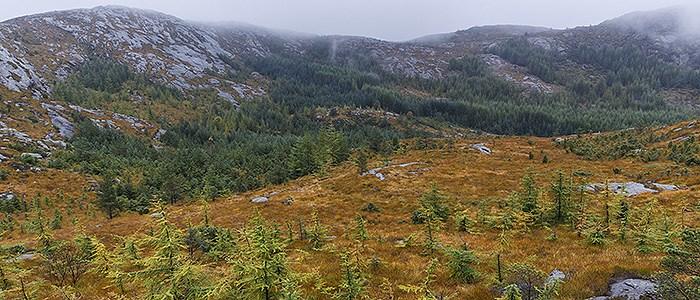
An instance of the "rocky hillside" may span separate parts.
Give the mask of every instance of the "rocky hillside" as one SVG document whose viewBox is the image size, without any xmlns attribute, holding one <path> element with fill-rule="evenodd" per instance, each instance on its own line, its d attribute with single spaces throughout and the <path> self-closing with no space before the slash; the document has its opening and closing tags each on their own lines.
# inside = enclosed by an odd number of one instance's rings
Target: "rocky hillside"
<svg viewBox="0 0 700 300">
<path fill-rule="evenodd" d="M 0 26 L 0 61 L 1 83 L 13 91 L 31 90 L 34 96 L 49 96 L 53 82 L 64 79 L 82 63 L 95 55 L 106 56 L 128 65 L 136 71 L 150 74 L 161 81 L 183 90 L 210 88 L 217 90 L 222 98 L 231 101 L 262 94 L 261 90 L 244 82 L 236 82 L 227 78 L 226 71 L 231 68 L 229 64 L 244 55 L 263 55 L 270 52 L 257 35 L 251 32 L 230 30 L 225 32 L 237 32 L 236 36 L 218 35 L 213 29 L 195 25 L 177 18 L 156 12 L 119 7 L 96 7 L 98 8 L 56 12 L 23 17 L 4 22 Z"/>
<path fill-rule="evenodd" d="M 311 35 L 276 31 L 243 24 L 196 24 L 157 12 L 109 6 L 90 9 L 52 12 L 18 18 L 0 23 L 0 83 L 13 91 L 31 91 L 36 98 L 50 96 L 54 82 L 63 80 L 85 61 L 96 55 L 109 57 L 182 90 L 215 89 L 222 98 L 232 102 L 265 95 L 265 83 L 245 62 L 251 58 L 273 55 L 295 55 L 304 59 L 319 59 L 319 47 L 323 48 L 320 57 L 335 63 L 357 64 L 357 57 L 361 56 L 380 66 L 383 71 L 403 76 L 437 80 L 449 74 L 449 61 L 470 54 L 479 55 L 495 75 L 534 91 L 550 93 L 558 90 L 556 86 L 561 84 L 541 77 L 520 62 L 499 56 L 493 49 L 512 38 L 525 37 L 528 43 L 544 50 L 562 53 L 565 60 L 552 62 L 560 69 L 580 71 L 600 76 L 607 70 L 596 70 L 590 62 L 570 57 L 568 52 L 582 45 L 632 46 L 644 50 L 645 55 L 651 55 L 673 64 L 695 69 L 698 65 L 698 41 L 691 25 L 685 25 L 687 14 L 679 8 L 632 14 L 594 26 L 562 30 L 523 26 L 484 26 L 447 34 L 432 35 L 401 43 L 396 43 L 361 37 L 336 36 L 318 37 Z"/>
</svg>

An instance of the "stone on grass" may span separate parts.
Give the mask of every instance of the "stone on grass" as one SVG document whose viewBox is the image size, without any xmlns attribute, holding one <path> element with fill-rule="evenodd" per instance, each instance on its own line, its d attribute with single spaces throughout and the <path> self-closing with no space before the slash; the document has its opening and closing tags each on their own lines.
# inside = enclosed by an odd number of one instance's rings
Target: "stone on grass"
<svg viewBox="0 0 700 300">
<path fill-rule="evenodd" d="M 492 154 L 492 150 L 482 143 L 478 143 L 480 144 L 473 144 L 471 147 L 471 148 L 481 152 L 482 153 L 487 155 L 491 155 Z"/>
<path fill-rule="evenodd" d="M 554 269 L 549 275 L 545 281 L 546 284 L 550 284 L 552 282 L 556 280 L 563 281 L 566 279 L 566 274 L 563 272 L 557 269 Z"/>
<path fill-rule="evenodd" d="M 267 203 L 269 200 L 269 198 L 264 196 L 260 196 L 252 199 L 251 200 L 252 203 L 260 204 L 263 203 Z"/>
</svg>

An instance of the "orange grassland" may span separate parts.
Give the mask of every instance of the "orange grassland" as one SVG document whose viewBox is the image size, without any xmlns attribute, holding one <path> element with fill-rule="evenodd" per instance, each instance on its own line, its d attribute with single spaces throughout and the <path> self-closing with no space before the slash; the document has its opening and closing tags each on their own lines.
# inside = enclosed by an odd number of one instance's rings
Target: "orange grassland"
<svg viewBox="0 0 700 300">
<path fill-rule="evenodd" d="M 644 163 L 631 159 L 612 161 L 588 161 L 555 147 L 552 139 L 540 138 L 486 136 L 477 139 L 457 140 L 452 150 L 445 146 L 432 150 L 412 150 L 392 156 L 390 165 L 413 162 L 420 163 L 406 167 L 390 167 L 382 172 L 388 177 L 383 182 L 372 176 L 359 176 L 356 168 L 351 162 L 332 168 L 323 176 L 308 176 L 285 184 L 223 198 L 208 204 L 210 224 L 236 229 L 241 228 L 252 215 L 259 212 L 267 219 L 282 225 L 291 222 L 296 230 L 298 220 L 303 219 L 307 223 L 313 211 L 317 211 L 323 224 L 329 227 L 332 239 L 325 251 L 311 251 L 305 242 L 297 241 L 288 247 L 293 269 L 300 272 L 318 272 L 328 285 L 334 286 L 340 277 L 338 255 L 332 249 L 350 249 L 353 243 L 347 234 L 354 225 L 354 218 L 361 213 L 368 221 L 369 242 L 361 257 L 367 261 L 376 256 L 380 262 L 377 268 L 369 269 L 368 294 L 371 299 L 416 299 L 415 295 L 402 292 L 398 285 L 419 285 L 425 276 L 424 270 L 432 257 L 421 254 L 422 226 L 411 224 L 410 215 L 418 207 L 418 198 L 434 184 L 448 197 L 453 212 L 465 211 L 475 219 L 480 203 L 485 202 L 495 212 L 497 203 L 519 188 L 521 178 L 530 169 L 543 193 L 541 204 L 549 207 L 549 186 L 558 170 L 570 173 L 581 170 L 592 174 L 585 180 L 592 182 L 656 181 L 684 186 L 683 190 L 650 195 L 642 195 L 629 199 L 633 209 L 641 209 L 651 201 L 658 201 L 658 209 L 683 226 L 697 226 L 700 222 L 700 214 L 693 209 L 700 198 L 698 167 L 690 168 L 687 175 L 676 171 L 682 167 L 667 161 Z M 592 246 L 565 224 L 552 228 L 559 238 L 553 241 L 546 240 L 551 231 L 544 229 L 534 229 L 528 232 L 513 232 L 502 255 L 503 266 L 518 262 L 528 262 L 546 273 L 556 268 L 568 274 L 561 292 L 561 299 L 581 299 L 606 293 L 609 279 L 620 276 L 650 276 L 657 270 L 662 253 L 641 254 L 636 251 L 633 240 L 622 243 L 612 236 L 604 246 Z M 475 284 L 463 284 L 450 281 L 443 254 L 436 254 L 441 263 L 433 289 L 453 299 L 492 299 L 498 295 L 492 286 L 496 273 L 495 253 L 499 248 L 499 230 L 478 224 L 474 233 L 458 232 L 451 220 L 445 224 L 438 237 L 443 245 L 459 246 L 465 243 L 478 255 L 479 263 L 475 266 L 482 278 Z M 94 193 L 88 191 L 88 181 L 80 175 L 51 170 L 43 173 L 27 175 L 23 178 L 13 172 L 7 181 L 0 183 L 0 190 L 11 190 L 28 195 L 39 193 L 50 196 L 78 197 L 85 192 L 88 199 L 94 199 Z M 119 236 L 147 232 L 155 223 L 151 216 L 128 213 L 109 221 L 99 213 L 78 213 L 80 226 L 112 246 Z M 203 205 L 196 200 L 189 203 L 167 207 L 167 218 L 182 228 L 202 223 Z M 85 299 L 117 298 L 105 280 L 88 276 L 82 280 L 77 288 Z M 15 231 L 2 237 L 2 245 L 22 243 L 32 246 L 35 240 L 32 235 Z M 603 204 L 599 195 L 587 195 L 590 213 L 603 215 Z M 64 216 L 64 227 L 53 234 L 59 238 L 70 238 L 77 230 Z M 471 149 L 470 145 L 478 142 L 487 144 L 494 152 L 490 156 Z M 249 201 L 252 197 L 274 193 L 267 204 L 254 204 Z M 413 247 L 397 247 L 397 242 L 412 235 L 417 236 Z M 370 213 L 361 209 L 370 202 L 380 208 L 380 212 Z M 209 266 L 212 273 L 222 272 L 222 266 Z M 293 205 L 283 205 L 282 200 L 293 197 Z M 371 162 L 370 167 L 382 166 L 382 162 L 377 159 Z M 549 163 L 541 163 L 544 153 L 549 159 Z M 534 159 L 528 159 L 528 153 L 534 153 Z M 131 297 L 139 298 L 136 290 Z"/>
</svg>

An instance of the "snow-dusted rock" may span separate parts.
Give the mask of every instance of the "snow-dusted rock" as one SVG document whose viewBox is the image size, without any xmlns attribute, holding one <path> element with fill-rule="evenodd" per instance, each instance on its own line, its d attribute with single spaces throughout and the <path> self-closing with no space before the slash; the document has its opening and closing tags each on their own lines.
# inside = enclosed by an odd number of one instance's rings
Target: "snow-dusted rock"
<svg viewBox="0 0 700 300">
<path fill-rule="evenodd" d="M 648 186 L 644 184 L 635 182 L 629 182 L 625 183 L 609 183 L 607 187 L 609 191 L 631 197 L 647 193 L 657 193 L 665 191 L 670 191 L 679 190 L 678 186 L 669 184 L 649 183 Z M 591 193 L 604 191 L 606 188 L 605 184 L 597 183 L 589 184 L 580 187 L 584 190 Z"/>
<path fill-rule="evenodd" d="M 12 53 L 0 43 L 0 85 L 2 85 L 13 91 L 22 91 L 34 88 L 34 96 L 38 98 L 44 94 L 48 93 L 50 89 L 44 80 L 39 76 L 37 74 L 34 68 L 27 60 Z M 4 37 L 0 32 L 0 40 L 4 39 Z"/>
</svg>

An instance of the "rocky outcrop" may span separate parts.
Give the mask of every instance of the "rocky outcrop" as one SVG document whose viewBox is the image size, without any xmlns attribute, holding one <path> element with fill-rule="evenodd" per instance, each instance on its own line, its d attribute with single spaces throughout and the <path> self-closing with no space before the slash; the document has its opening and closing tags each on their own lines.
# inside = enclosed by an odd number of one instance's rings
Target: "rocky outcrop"
<svg viewBox="0 0 700 300">
<path fill-rule="evenodd" d="M 674 191 L 679 189 L 679 187 L 675 185 L 654 183 L 645 184 L 634 182 L 628 182 L 626 183 L 608 183 L 607 188 L 609 191 L 629 197 L 633 197 L 641 194 L 650 193 L 657 193 L 665 191 Z M 599 183 L 584 185 L 583 189 L 589 192 L 598 192 L 606 190 L 606 185 Z"/>
<path fill-rule="evenodd" d="M 41 103 L 42 107 L 46 110 L 54 127 L 58 129 L 59 133 L 63 138 L 68 139 L 72 138 L 75 133 L 75 129 L 73 123 L 71 122 L 62 114 L 65 109 L 63 106 L 57 104 Z"/>
</svg>

